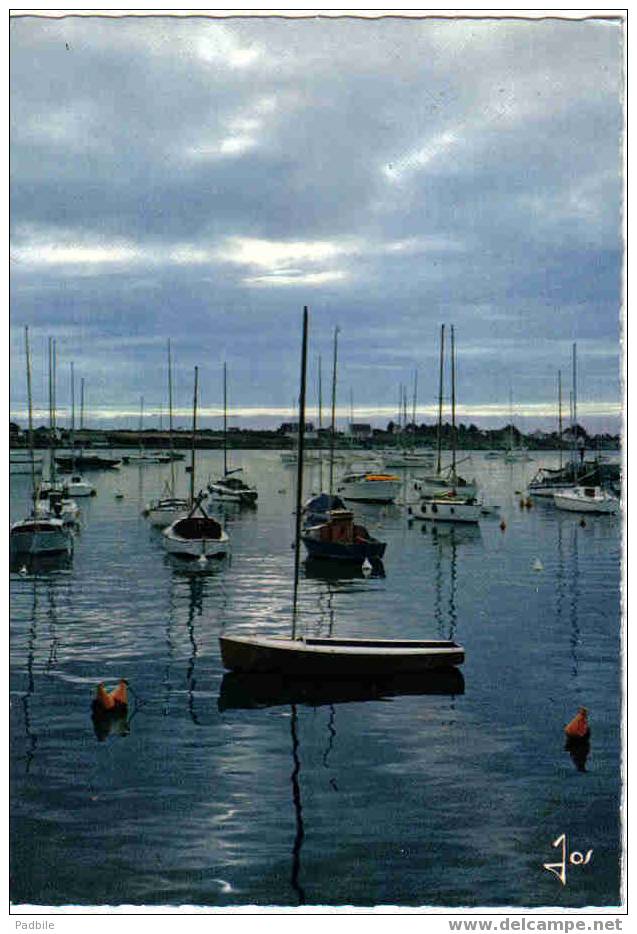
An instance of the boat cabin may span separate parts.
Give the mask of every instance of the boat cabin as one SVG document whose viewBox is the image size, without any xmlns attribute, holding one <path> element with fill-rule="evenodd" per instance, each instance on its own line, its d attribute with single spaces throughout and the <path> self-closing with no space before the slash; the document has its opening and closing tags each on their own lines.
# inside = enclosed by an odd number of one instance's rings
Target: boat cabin
<svg viewBox="0 0 637 934">
<path fill-rule="evenodd" d="M 214 519 L 207 516 L 190 516 L 179 520 L 172 527 L 174 534 L 184 539 L 190 540 L 207 539 L 219 540 L 222 536 L 222 526 Z"/>
</svg>

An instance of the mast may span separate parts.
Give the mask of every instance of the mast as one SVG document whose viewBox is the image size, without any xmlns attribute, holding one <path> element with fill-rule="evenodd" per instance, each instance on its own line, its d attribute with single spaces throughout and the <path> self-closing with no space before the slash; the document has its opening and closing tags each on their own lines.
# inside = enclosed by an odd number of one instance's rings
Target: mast
<svg viewBox="0 0 637 934">
<path fill-rule="evenodd" d="M 336 393 L 337 371 L 337 354 L 339 326 L 336 326 L 334 332 L 333 361 L 332 388 L 331 409 L 330 455 L 329 482 L 329 494 L 332 495 L 333 491 L 334 465 L 335 429 L 336 415 Z"/>
<path fill-rule="evenodd" d="M 560 470 L 563 470 L 563 453 L 562 448 L 563 440 L 562 417 L 562 393 L 561 374 L 561 370 L 558 370 L 558 422 L 559 444 L 559 459 Z"/>
<path fill-rule="evenodd" d="M 224 408 L 223 423 L 223 444 L 224 466 L 224 478 L 227 474 L 227 366 L 224 360 L 223 371 L 223 404 Z"/>
<path fill-rule="evenodd" d="M 139 431 L 139 451 L 140 455 L 142 454 L 144 449 L 142 437 L 143 426 L 144 404 L 144 398 L 142 395 L 140 398 L 140 408 Z"/>
<path fill-rule="evenodd" d="M 49 425 L 50 437 L 49 441 L 50 455 L 49 477 L 52 487 L 55 487 L 56 476 L 55 453 L 55 377 L 54 373 L 55 369 L 55 339 L 49 338 L 48 346 L 49 358 Z"/>
<path fill-rule="evenodd" d="M 168 387 L 169 409 L 169 446 L 171 461 L 170 467 L 171 489 L 171 497 L 175 497 L 175 464 L 173 456 L 174 447 L 173 446 L 173 402 L 172 379 L 172 366 L 171 341 L 169 337 L 168 342 Z"/>
<path fill-rule="evenodd" d="M 81 376 L 80 402 L 80 430 L 84 430 L 84 396 L 85 378 Z"/>
<path fill-rule="evenodd" d="M 443 384 L 444 368 L 444 336 L 445 326 L 443 323 L 441 326 L 440 351 L 439 390 L 438 405 L 437 451 L 437 464 L 436 473 L 440 476 L 441 470 L 442 431 Z"/>
<path fill-rule="evenodd" d="M 297 459 L 296 505 L 295 540 L 293 609 L 292 618 L 292 639 L 296 639 L 296 629 L 297 607 L 300 561 L 300 541 L 302 510 L 303 484 L 303 461 L 305 422 L 306 368 L 307 358 L 308 308 L 304 305 L 303 314 L 303 323 L 299 407 L 299 425 Z M 332 468 L 333 462 L 333 456 L 330 467 Z M 332 476 L 332 470 L 330 470 L 330 479 Z"/>
<path fill-rule="evenodd" d="M 575 467 L 577 464 L 577 350 L 576 343 L 572 344 L 572 364 L 573 402 L 572 406 L 573 424 L 572 428 L 573 438 L 572 442 L 573 446 L 573 460 Z"/>
<path fill-rule="evenodd" d="M 72 457 L 72 470 L 75 471 L 75 391 L 74 368 L 74 363 L 72 360 L 70 365 L 71 373 L 71 435 Z"/>
<path fill-rule="evenodd" d="M 452 421 L 452 478 L 454 482 L 456 478 L 456 450 L 457 444 L 455 411 L 456 407 L 455 382 L 455 337 L 454 326 L 451 324 L 451 399 Z"/>
<path fill-rule="evenodd" d="M 192 437 L 191 458 L 190 481 L 190 500 L 191 508 L 195 503 L 195 454 L 196 432 L 197 401 L 198 393 L 198 366 L 195 366 L 194 371 L 193 415 L 192 424 Z"/>
<path fill-rule="evenodd" d="M 322 493 L 323 489 L 323 476 L 322 453 L 322 430 L 323 426 L 322 419 L 322 359 L 320 354 L 318 360 L 318 418 L 319 440 L 319 486 Z"/>
<path fill-rule="evenodd" d="M 35 480 L 35 469 L 34 452 L 33 429 L 32 402 L 31 370 L 30 351 L 28 326 L 25 326 L 25 343 L 26 365 L 27 387 L 28 415 L 28 439 L 30 454 L 30 459 L 32 486 L 32 494 L 35 498 L 36 485 Z"/>
<path fill-rule="evenodd" d="M 417 399 L 418 375 L 418 369 L 416 368 L 414 372 L 414 384 L 412 406 L 412 415 L 413 437 L 414 442 L 413 447 L 415 447 L 416 421 Z"/>
</svg>

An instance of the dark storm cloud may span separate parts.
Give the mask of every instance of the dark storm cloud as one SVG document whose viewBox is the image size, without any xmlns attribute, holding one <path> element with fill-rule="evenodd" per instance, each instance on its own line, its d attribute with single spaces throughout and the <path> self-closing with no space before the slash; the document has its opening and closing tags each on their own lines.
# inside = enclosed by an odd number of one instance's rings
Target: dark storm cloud
<svg viewBox="0 0 637 934">
<path fill-rule="evenodd" d="M 162 399 L 164 340 L 171 335 L 185 382 L 195 361 L 209 369 L 212 386 L 223 358 L 231 363 L 237 405 L 291 405 L 297 377 L 299 311 L 306 302 L 312 307 L 313 355 L 329 355 L 331 328 L 342 325 L 342 382 L 364 404 L 389 405 L 416 365 L 423 367 L 422 396 L 433 398 L 439 321 L 456 322 L 463 401 L 475 405 L 506 400 L 511 383 L 522 403 L 551 400 L 557 367 L 567 368 L 571 340 L 577 340 L 593 401 L 617 404 L 619 365 L 621 166 L 621 25 L 606 21 L 570 22 L 263 19 L 19 17 L 12 20 L 12 321 L 16 329 L 29 322 L 38 334 L 59 334 L 60 355 L 90 373 L 96 396 L 114 406 L 131 404 L 140 393 Z M 23 378 L 16 372 L 15 400 L 23 399 Z"/>
</svg>

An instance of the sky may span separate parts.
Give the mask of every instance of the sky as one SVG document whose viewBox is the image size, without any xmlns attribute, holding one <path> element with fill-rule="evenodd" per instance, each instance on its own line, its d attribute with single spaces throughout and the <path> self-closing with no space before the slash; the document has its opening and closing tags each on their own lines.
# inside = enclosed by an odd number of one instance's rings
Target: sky
<svg viewBox="0 0 637 934">
<path fill-rule="evenodd" d="M 401 385 L 406 387 L 411 412 L 416 369 L 418 422 L 435 419 L 440 325 L 455 325 L 459 420 L 496 428 L 513 419 L 522 427 L 556 427 L 558 370 L 562 373 L 564 409 L 568 418 L 572 343 L 578 343 L 578 420 L 592 431 L 618 430 L 621 423 L 623 34 L 619 20 L 280 18 L 13 16 L 11 28 L 11 415 L 22 421 L 27 410 L 23 326 L 30 328 L 36 422 L 47 409 L 47 339 L 56 338 L 58 419 L 70 416 L 70 363 L 85 382 L 85 422 L 103 427 L 136 425 L 143 396 L 146 427 L 152 427 L 168 406 L 166 339 L 173 343 L 176 422 L 188 424 L 195 364 L 199 366 L 201 424 L 216 427 L 221 410 L 223 361 L 227 362 L 232 423 L 257 428 L 289 419 L 298 391 L 302 306 L 310 307 L 309 401 L 315 408 L 321 355 L 324 401 L 330 394 L 333 329 L 339 326 L 338 413 L 379 425 L 396 418 Z M 446 406 L 450 395 L 448 366 L 445 375 Z"/>
</svg>

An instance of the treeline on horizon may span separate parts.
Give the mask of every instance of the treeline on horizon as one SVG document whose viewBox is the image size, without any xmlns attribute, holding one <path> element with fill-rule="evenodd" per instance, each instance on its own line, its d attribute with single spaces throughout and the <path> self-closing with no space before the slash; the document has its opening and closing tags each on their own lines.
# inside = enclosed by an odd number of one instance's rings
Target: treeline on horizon
<svg viewBox="0 0 637 934">
<path fill-rule="evenodd" d="M 460 423 L 456 427 L 456 444 L 459 449 L 486 450 L 506 450 L 509 446 L 540 450 L 560 449 L 560 439 L 558 431 L 525 434 L 512 424 L 498 429 L 480 429 L 476 425 Z M 438 425 L 408 425 L 402 429 L 391 420 L 385 429 L 373 428 L 367 438 L 357 438 L 346 432 L 335 431 L 335 443 L 337 447 L 350 446 L 353 441 L 361 447 L 431 447 L 437 445 Z M 85 427 L 74 432 L 76 446 L 90 446 L 95 443 L 110 447 L 136 447 L 142 442 L 156 448 L 168 448 L 171 444 L 169 431 L 155 428 L 145 429 L 141 432 L 133 429 L 97 429 Z M 295 444 L 294 434 L 282 426 L 277 429 L 248 429 L 232 427 L 228 429 L 228 446 L 235 447 L 293 448 Z M 583 426 L 577 424 L 575 434 L 575 443 L 590 450 L 619 448 L 620 436 L 607 433 L 589 435 Z M 223 433 L 221 429 L 197 428 L 197 447 L 223 447 Z M 191 446 L 192 434 L 190 428 L 173 428 L 172 441 L 175 448 L 187 448 Z M 10 447 L 24 447 L 27 443 L 26 431 L 15 422 L 10 422 Z M 49 427 L 40 426 L 34 429 L 34 447 L 47 448 L 50 443 Z M 322 429 L 316 438 L 307 438 L 306 447 L 323 447 L 330 442 L 330 429 Z M 71 446 L 73 433 L 67 427 L 56 431 L 56 444 L 60 447 Z M 442 444 L 445 449 L 451 448 L 452 426 L 447 422 L 442 425 Z M 569 429 L 562 433 L 561 447 L 568 449 L 574 440 Z"/>
</svg>

